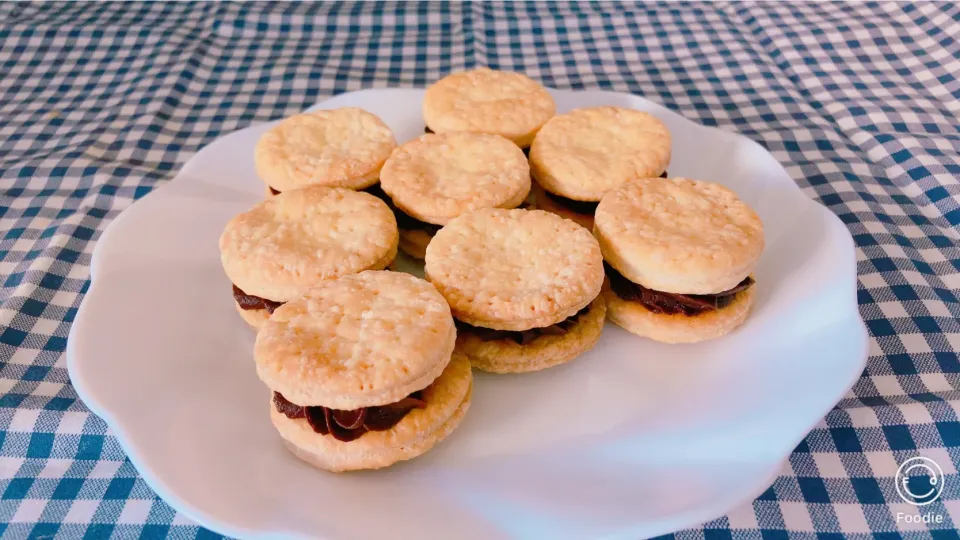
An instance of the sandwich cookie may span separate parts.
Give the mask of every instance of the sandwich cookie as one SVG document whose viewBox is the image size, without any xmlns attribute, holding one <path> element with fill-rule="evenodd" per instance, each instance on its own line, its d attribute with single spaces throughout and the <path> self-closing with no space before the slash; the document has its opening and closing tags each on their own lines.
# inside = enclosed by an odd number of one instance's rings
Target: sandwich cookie
<svg viewBox="0 0 960 540">
<path fill-rule="evenodd" d="M 630 332 L 666 343 L 691 343 L 720 337 L 744 323 L 751 305 L 755 289 L 752 273 L 764 247 L 763 225 L 757 214 L 732 191 L 718 184 L 681 178 L 640 178 L 608 193 L 599 204 L 595 217 L 594 232 L 605 257 L 607 278 L 603 295 L 607 302 L 609 319 Z"/>
<path fill-rule="evenodd" d="M 458 326 L 457 349 L 469 358 L 474 367 L 497 373 L 514 373 L 535 371 L 567 362 L 593 347 L 601 334 L 606 306 L 598 297 L 603 281 L 602 257 L 598 244 L 588 231 L 572 222 L 545 211 L 516 209 L 483 209 L 457 217 L 439 231 L 427 248 L 424 273 L 449 303 Z"/>
<path fill-rule="evenodd" d="M 631 109 L 606 106 L 573 110 L 566 114 L 555 116 L 538 133 L 530 152 L 531 174 L 539 187 L 536 191 L 537 207 L 560 215 L 590 228 L 597 205 L 605 193 L 635 178 L 664 176 L 671 157 L 671 136 L 665 125 L 652 115 Z"/>
<path fill-rule="evenodd" d="M 256 172 L 266 184 L 268 193 L 274 194 L 314 185 L 360 190 L 371 186 L 378 181 L 380 169 L 397 144 L 394 135 L 386 124 L 376 116 L 360 108 L 341 108 L 309 112 L 285 119 L 264 134 L 257 143 L 254 154 Z"/>
<path fill-rule="evenodd" d="M 243 319 L 252 326 L 258 327 L 283 303 L 298 297 L 311 287 L 323 281 L 369 269 L 384 269 L 396 256 L 398 245 L 398 232 L 394 215 L 384 202 L 371 195 L 346 189 L 315 186 L 279 194 L 268 199 L 228 222 L 219 240 L 222 266 L 232 283 L 236 306 Z"/>
<path fill-rule="evenodd" d="M 442 78 L 426 90 L 423 105 L 423 116 L 429 132 L 443 133 L 450 132 L 476 132 L 500 135 L 512 141 L 521 148 L 529 147 L 538 131 L 554 114 L 556 108 L 553 98 L 545 88 L 525 75 L 482 68 L 455 73 Z"/>
<path fill-rule="evenodd" d="M 397 148 L 382 168 L 380 186 L 394 206 L 400 233 L 400 249 L 417 259 L 423 259 L 427 245 L 438 230 L 452 219 L 462 214 L 484 208 L 514 208 L 522 204 L 529 194 L 531 183 L 527 160 L 518 147 L 502 136 L 476 133 L 454 132 L 422 136 Z"/>
<path fill-rule="evenodd" d="M 468 359 L 453 352 L 456 332 L 449 308 L 433 285 L 407 274 L 387 271 L 368 271 L 321 283 L 305 295 L 278 308 L 257 335 L 254 351 L 258 376 L 273 392 L 270 404 L 270 418 L 288 448 L 301 459 L 318 468 L 333 471 L 380 468 L 421 455 L 451 433 L 469 408 L 473 379 Z"/>
</svg>

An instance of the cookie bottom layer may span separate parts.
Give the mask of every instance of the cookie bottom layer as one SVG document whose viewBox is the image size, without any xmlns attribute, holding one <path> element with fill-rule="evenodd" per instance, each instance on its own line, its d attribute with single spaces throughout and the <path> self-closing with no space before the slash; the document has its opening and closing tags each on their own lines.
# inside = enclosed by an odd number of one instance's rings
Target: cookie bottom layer
<svg viewBox="0 0 960 540">
<path fill-rule="evenodd" d="M 458 331 L 456 350 L 464 354 L 475 368 L 485 371 L 502 374 L 532 372 L 559 365 L 571 361 L 594 346 L 601 336 L 606 314 L 606 307 L 603 299 L 598 297 L 590 305 L 590 309 L 578 318 L 577 322 L 563 335 L 542 335 L 527 344 L 520 344 L 510 338 L 486 341 L 469 331 Z"/>
<path fill-rule="evenodd" d="M 632 333 L 665 343 L 693 343 L 718 338 L 726 334 L 743 324 L 746 319 L 753 301 L 755 286 L 737 294 L 732 303 L 727 307 L 693 316 L 681 314 L 658 314 L 649 310 L 638 302 L 623 300 L 611 290 L 607 281 L 604 285 L 601 295 L 605 298 L 607 305 L 607 316 L 614 323 Z"/>
<path fill-rule="evenodd" d="M 447 367 L 434 383 L 423 391 L 427 406 L 423 409 L 415 409 L 406 415 L 399 423 L 389 430 L 368 432 L 356 440 L 348 442 L 338 441 L 334 437 L 315 433 L 305 419 L 291 419 L 276 410 L 271 401 L 270 408 L 271 420 L 292 453 L 314 467 L 334 472 L 382 468 L 423 454 L 449 435 L 461 421 L 469 407 L 472 393 L 472 375 L 469 362 L 464 356 L 455 353 Z"/>
<path fill-rule="evenodd" d="M 422 230 L 411 230 L 403 229 L 399 231 L 399 249 L 408 255 L 416 259 L 421 260 L 425 259 L 426 249 L 433 237 L 432 235 Z"/>
<path fill-rule="evenodd" d="M 544 190 L 539 184 L 533 183 L 532 191 L 534 194 L 536 208 L 542 210 L 552 213 L 573 221 L 586 228 L 592 231 L 594 220 L 593 215 L 578 213 L 558 203 L 549 197 Z"/>
<path fill-rule="evenodd" d="M 234 305 L 240 316 L 246 323 L 255 329 L 259 329 L 268 319 L 270 315 L 266 309 L 244 310 L 235 300 Z"/>
</svg>

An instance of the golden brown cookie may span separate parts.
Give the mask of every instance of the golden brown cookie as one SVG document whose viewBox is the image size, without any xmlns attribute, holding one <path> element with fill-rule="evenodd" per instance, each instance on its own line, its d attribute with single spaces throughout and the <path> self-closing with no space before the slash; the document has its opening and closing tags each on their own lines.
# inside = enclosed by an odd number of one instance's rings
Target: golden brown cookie
<svg viewBox="0 0 960 540">
<path fill-rule="evenodd" d="M 449 307 L 439 293 L 430 283 L 405 273 L 386 271 L 366 271 L 322 282 L 305 295 L 278 308 L 259 331 L 254 348 L 257 372 L 266 385 L 296 405 L 348 410 L 393 403 L 431 384 L 446 367 L 455 343 L 456 333 Z"/>
<path fill-rule="evenodd" d="M 543 86 L 522 74 L 480 68 L 451 74 L 436 82 L 426 90 L 423 105 L 423 115 L 428 128 L 437 133 L 456 132 L 474 132 L 496 134 L 509 139 L 522 148 L 528 147 L 541 127 L 554 115 L 556 107 L 553 98 Z"/>
<path fill-rule="evenodd" d="M 554 117 L 540 130 L 530 149 L 531 175 L 545 190 L 577 201 L 599 201 L 605 193 L 639 177 L 656 177 L 666 169 L 671 157 L 671 136 L 665 125 L 651 114 L 625 108 L 605 106 L 579 109 Z"/>
<path fill-rule="evenodd" d="M 590 349 L 597 343 L 602 332 L 606 314 L 606 309 L 603 299 L 598 297 L 574 320 L 563 327 L 554 326 L 551 333 L 533 333 L 530 342 L 521 332 L 497 332 L 509 334 L 505 336 L 491 335 L 486 331 L 462 327 L 458 328 L 456 351 L 464 354 L 474 367 L 485 371 L 504 374 L 537 371 L 568 362 Z"/>
<path fill-rule="evenodd" d="M 733 288 L 752 272 L 764 247 L 763 225 L 757 214 L 732 191 L 718 184 L 681 178 L 640 178 L 608 193 L 599 204 L 595 216 L 594 233 L 600 244 L 605 260 L 631 281 L 652 290 L 684 294 L 714 294 Z"/>
<path fill-rule="evenodd" d="M 386 162 L 381 172 L 381 188 L 392 200 L 395 206 L 408 215 L 427 223 L 442 225 L 461 214 L 483 208 L 515 208 L 523 202 L 530 190 L 530 172 L 526 158 L 518 147 L 503 137 L 488 134 L 456 132 L 424 135 L 397 148 Z"/>
<path fill-rule="evenodd" d="M 472 376 L 469 362 L 461 355 L 455 354 L 440 376 L 423 391 L 426 408 L 410 410 L 395 426 L 385 431 L 369 431 L 353 441 L 341 441 L 331 436 L 317 434 L 304 418 L 291 419 L 279 412 L 271 400 L 271 419 L 289 449 L 298 457 L 314 466 L 325 470 L 337 472 L 362 469 L 377 469 L 421 455 L 448 436 L 460 422 L 469 407 L 472 389 Z"/>
<path fill-rule="evenodd" d="M 381 167 L 396 146 L 396 141 L 392 132 L 378 117 L 360 108 L 344 108 L 314 111 L 293 116 L 282 121 L 263 135 L 257 143 L 254 154 L 256 171 L 268 186 L 282 192 L 313 185 L 359 189 L 367 188 L 377 182 Z"/>
<path fill-rule="evenodd" d="M 621 299 L 605 284 L 602 294 L 607 304 L 607 316 L 612 322 L 634 334 L 666 343 L 692 343 L 722 337 L 745 322 L 750 309 L 755 292 L 755 286 L 737 294 L 732 304 L 723 308 L 692 316 L 681 313 L 675 314 L 661 314 L 655 313 L 637 302 Z"/>
<path fill-rule="evenodd" d="M 315 186 L 281 194 L 266 200 L 229 221 L 220 238 L 221 261 L 225 272 L 234 285 L 245 295 L 276 303 L 292 300 L 319 282 L 368 269 L 381 269 L 386 267 L 396 255 L 399 237 L 394 216 L 385 203 L 371 195 L 346 189 Z M 246 322 L 256 327 L 268 316 L 266 308 L 238 305 Z"/>
<path fill-rule="evenodd" d="M 425 273 L 448 302 L 455 317 L 471 325 L 500 330 L 523 330 L 555 324 L 577 313 L 598 295 L 603 281 L 602 258 L 598 244 L 588 231 L 573 222 L 541 210 L 522 210 L 484 209 L 457 217 L 438 232 L 426 250 Z"/>
</svg>

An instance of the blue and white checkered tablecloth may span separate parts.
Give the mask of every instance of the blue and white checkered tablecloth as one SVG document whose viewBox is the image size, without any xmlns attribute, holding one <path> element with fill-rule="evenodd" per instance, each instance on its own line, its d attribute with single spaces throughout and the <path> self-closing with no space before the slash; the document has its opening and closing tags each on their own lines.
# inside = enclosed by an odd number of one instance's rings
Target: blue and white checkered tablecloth
<svg viewBox="0 0 960 540">
<path fill-rule="evenodd" d="M 248 125 L 289 115 L 336 93 L 368 87 L 424 86 L 448 72 L 480 65 L 523 72 L 556 88 L 605 88 L 641 94 L 703 124 L 740 132 L 769 148 L 805 191 L 844 220 L 857 243 L 860 309 L 871 333 L 869 366 L 854 388 L 798 447 L 774 485 L 753 502 L 696 529 L 676 533 L 679 538 L 956 538 L 960 514 L 960 300 L 960 3 L 751 3 L 743 2 L 644 4 L 481 3 L 245 4 L 224 3 L 0 3 L 0 480 L 0 530 L 5 538 L 210 538 L 215 536 L 162 503 L 137 474 L 103 421 L 88 412 L 69 382 L 64 363 L 66 336 L 87 288 L 92 249 L 105 226 L 136 199 L 167 181 L 194 152 L 220 135 Z M 896 513 L 912 511 L 896 494 L 893 473 L 898 463 L 916 454 L 934 458 L 947 472 L 944 498 L 923 509 L 945 517 L 942 524 L 898 524 Z"/>
</svg>

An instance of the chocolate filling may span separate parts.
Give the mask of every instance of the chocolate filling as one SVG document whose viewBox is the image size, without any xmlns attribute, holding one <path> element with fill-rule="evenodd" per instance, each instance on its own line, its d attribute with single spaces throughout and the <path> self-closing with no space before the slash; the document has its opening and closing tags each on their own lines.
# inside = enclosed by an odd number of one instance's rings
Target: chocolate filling
<svg viewBox="0 0 960 540">
<path fill-rule="evenodd" d="M 422 230 L 426 232 L 431 236 L 435 235 L 442 227 L 441 225 L 432 224 L 421 221 L 405 213 L 394 205 L 392 200 L 382 189 L 379 183 L 377 183 L 363 191 L 375 196 L 385 202 L 394 214 L 397 222 L 398 228 L 405 230 Z"/>
<path fill-rule="evenodd" d="M 270 191 L 273 195 L 277 195 L 281 193 L 281 192 L 277 190 L 272 187 L 268 186 Z"/>
<path fill-rule="evenodd" d="M 578 213 L 583 214 L 592 215 L 594 214 L 599 203 L 599 201 L 582 201 L 570 199 L 544 190 L 548 198 L 549 198 L 558 204 Z M 660 178 L 667 178 L 668 176 L 665 170 L 660 176 Z"/>
<path fill-rule="evenodd" d="M 580 201 L 571 199 L 554 194 L 548 191 L 544 190 L 546 196 L 558 204 L 577 213 L 589 215 L 593 215 L 594 214 L 599 203 L 599 201 Z"/>
<path fill-rule="evenodd" d="M 315 432 L 324 435 L 332 435 L 335 439 L 346 442 L 353 441 L 369 431 L 385 431 L 395 426 L 411 409 L 427 407 L 421 391 L 416 391 L 398 402 L 389 405 L 369 407 L 352 410 L 340 410 L 319 406 L 300 406 L 291 402 L 278 392 L 273 392 L 273 403 L 277 411 L 291 419 L 305 419 Z"/>
<path fill-rule="evenodd" d="M 623 300 L 638 302 L 653 313 L 670 315 L 681 313 L 688 316 L 694 316 L 706 312 L 724 308 L 733 303 L 736 294 L 749 288 L 754 284 L 754 280 L 748 276 L 735 287 L 717 294 L 697 295 L 688 295 L 658 291 L 646 288 L 629 280 L 606 262 L 604 264 L 606 274 L 609 279 L 611 288 L 616 295 Z"/>
<path fill-rule="evenodd" d="M 474 334 L 484 341 L 490 341 L 506 339 L 510 339 L 521 345 L 525 345 L 544 335 L 564 335 L 577 323 L 578 319 L 590 309 L 590 304 L 572 316 L 551 326 L 520 331 L 497 330 L 474 326 L 459 320 L 455 319 L 455 323 L 459 331 L 466 331 Z"/>
<path fill-rule="evenodd" d="M 529 158 L 529 153 L 530 149 L 531 148 L 527 147 L 526 148 L 522 148 L 522 152 L 523 152 L 525 156 Z M 424 127 L 424 132 L 428 134 L 431 134 L 436 133 L 428 127 Z"/>
<path fill-rule="evenodd" d="M 239 306 L 244 310 L 255 310 L 266 309 L 270 315 L 279 307 L 285 303 L 266 299 L 256 296 L 247 294 L 235 285 L 233 285 L 233 296 Z"/>
</svg>

